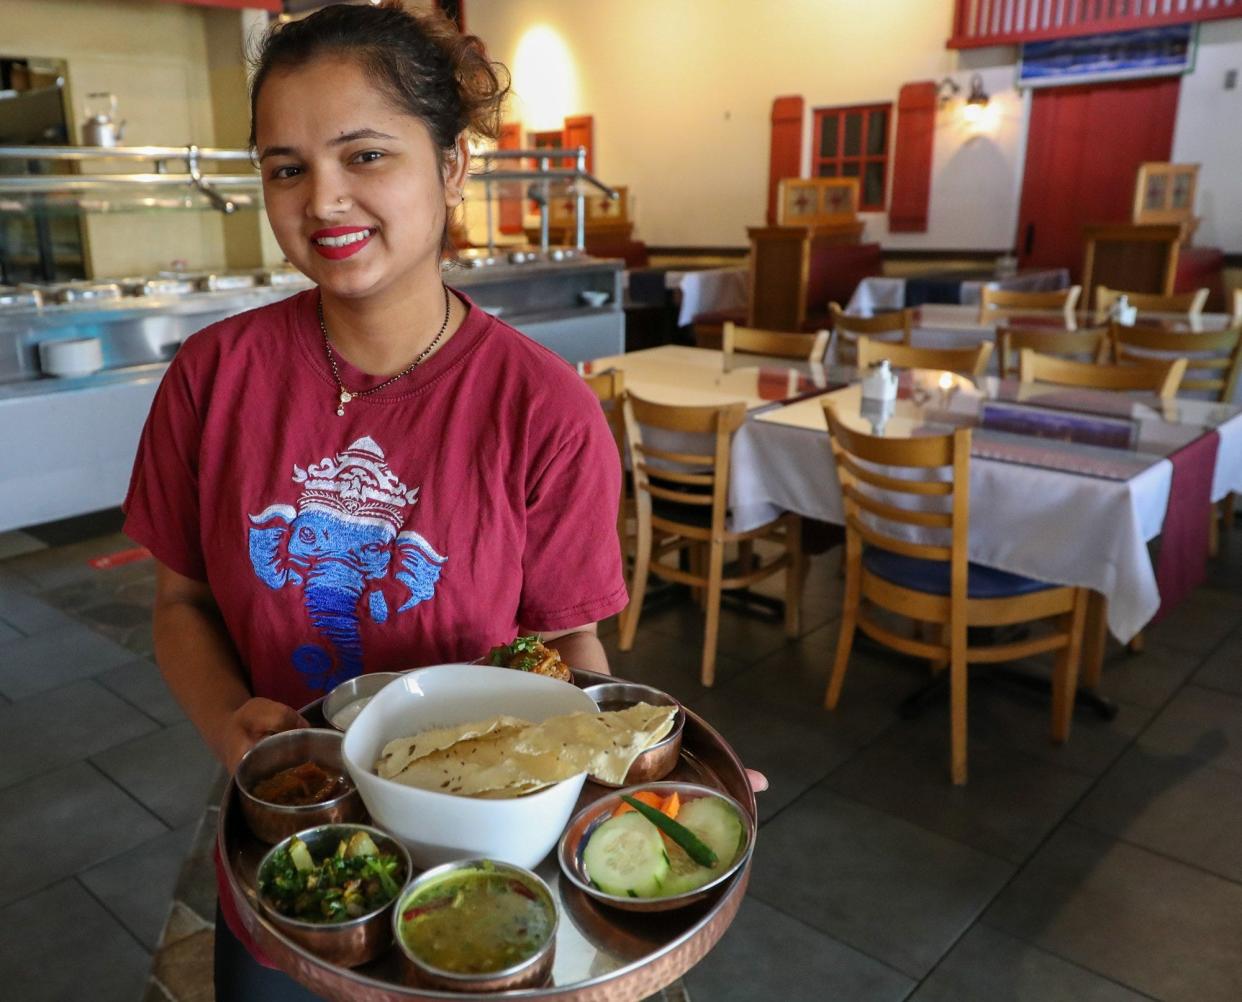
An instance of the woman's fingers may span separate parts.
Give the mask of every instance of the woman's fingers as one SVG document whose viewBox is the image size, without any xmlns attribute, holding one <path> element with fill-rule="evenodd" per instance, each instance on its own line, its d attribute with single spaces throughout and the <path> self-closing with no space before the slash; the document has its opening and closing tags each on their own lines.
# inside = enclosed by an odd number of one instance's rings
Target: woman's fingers
<svg viewBox="0 0 1242 1002">
<path fill-rule="evenodd" d="M 770 787 L 768 781 L 764 774 L 756 770 L 750 769 L 746 769 L 747 775 L 753 790 L 756 794 L 762 792 Z"/>
<path fill-rule="evenodd" d="M 256 740 L 270 734 L 309 726 L 308 722 L 293 709 L 281 703 L 261 697 L 255 697 L 246 702 L 238 711 L 238 715 L 247 732 Z"/>
</svg>

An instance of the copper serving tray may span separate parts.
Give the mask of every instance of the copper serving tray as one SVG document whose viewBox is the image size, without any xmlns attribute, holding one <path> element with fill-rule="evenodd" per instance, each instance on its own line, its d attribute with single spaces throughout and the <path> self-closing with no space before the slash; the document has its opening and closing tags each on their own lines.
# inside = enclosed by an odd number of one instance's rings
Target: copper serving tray
<svg viewBox="0 0 1242 1002">
<path fill-rule="evenodd" d="M 251 836 L 243 818 L 234 785 L 230 781 L 221 806 L 218 846 L 227 865 L 226 876 L 244 925 L 267 957 L 300 984 L 328 999 L 367 1002 L 410 1002 L 414 1000 L 551 999 L 581 1002 L 620 1002 L 644 999 L 668 985 L 698 963 L 719 940 L 738 912 L 747 886 L 753 853 L 734 878 L 704 901 L 680 910 L 658 913 L 623 913 L 595 902 L 562 879 L 554 850 L 535 870 L 551 887 L 560 912 L 553 972 L 550 982 L 542 988 L 493 994 L 456 993 L 406 985 L 400 979 L 396 948 L 369 965 L 349 970 L 319 959 L 284 936 L 263 918 L 258 910 L 254 888 L 256 867 L 268 847 Z M 730 793 L 757 820 L 754 795 L 741 761 L 721 736 L 698 715 L 687 708 L 681 758 L 667 779 L 698 783 Z M 588 781 L 584 786 L 574 813 L 613 790 Z M 575 682 L 580 687 L 611 680 L 608 676 L 574 670 Z M 313 726 L 322 726 L 319 701 L 301 711 Z"/>
</svg>

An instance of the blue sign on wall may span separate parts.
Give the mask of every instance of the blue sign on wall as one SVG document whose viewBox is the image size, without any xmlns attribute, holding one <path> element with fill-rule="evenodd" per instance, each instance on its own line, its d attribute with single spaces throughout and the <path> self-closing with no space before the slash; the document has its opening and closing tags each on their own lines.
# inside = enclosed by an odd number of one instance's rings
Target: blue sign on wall
<svg viewBox="0 0 1242 1002">
<path fill-rule="evenodd" d="M 1085 36 L 1022 44 L 1017 86 L 1041 86 L 1188 73 L 1193 67 L 1196 39 L 1196 25 L 1186 24 L 1158 27 L 1130 32 Z"/>
</svg>

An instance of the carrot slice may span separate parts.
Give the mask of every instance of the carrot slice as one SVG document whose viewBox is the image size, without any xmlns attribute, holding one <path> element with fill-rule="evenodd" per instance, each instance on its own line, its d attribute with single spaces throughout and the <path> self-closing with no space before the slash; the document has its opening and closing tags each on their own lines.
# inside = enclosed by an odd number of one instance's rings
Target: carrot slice
<svg viewBox="0 0 1242 1002">
<path fill-rule="evenodd" d="M 674 791 L 669 796 L 664 799 L 659 808 L 661 812 L 671 818 L 676 818 L 679 812 L 680 806 L 680 801 L 678 793 Z"/>
<path fill-rule="evenodd" d="M 662 810 L 664 798 L 661 798 L 658 794 L 648 791 L 641 791 L 633 795 L 636 799 L 657 810 Z M 623 802 L 611 813 L 613 817 L 636 810 L 631 806 Z"/>
</svg>

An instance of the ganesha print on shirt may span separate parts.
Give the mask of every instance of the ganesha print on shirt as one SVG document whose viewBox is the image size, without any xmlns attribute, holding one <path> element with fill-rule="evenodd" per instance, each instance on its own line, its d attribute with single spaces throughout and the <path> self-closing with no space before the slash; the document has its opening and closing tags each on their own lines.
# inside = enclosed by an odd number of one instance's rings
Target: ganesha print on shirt
<svg viewBox="0 0 1242 1002">
<path fill-rule="evenodd" d="M 275 503 L 250 518 L 249 555 L 257 577 L 272 589 L 300 588 L 309 622 L 323 642 L 302 645 L 292 652 L 292 662 L 312 689 L 324 691 L 363 672 L 363 653 L 358 620 L 365 613 L 374 623 L 387 623 L 391 612 L 381 587 L 391 575 L 409 594 L 396 610 L 398 615 L 433 597 L 445 560 L 421 534 L 404 528 L 409 510 L 417 503 L 418 488 L 407 488 L 387 464 L 382 449 L 369 437 L 360 438 L 336 455 L 304 469 L 294 465 L 292 481 L 303 486 L 295 505 Z"/>
</svg>

